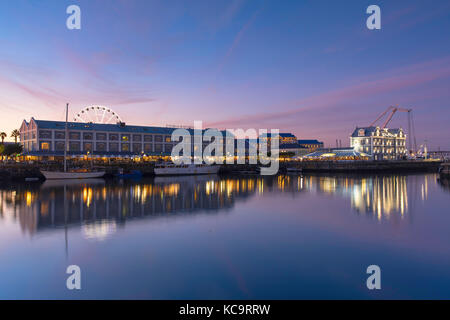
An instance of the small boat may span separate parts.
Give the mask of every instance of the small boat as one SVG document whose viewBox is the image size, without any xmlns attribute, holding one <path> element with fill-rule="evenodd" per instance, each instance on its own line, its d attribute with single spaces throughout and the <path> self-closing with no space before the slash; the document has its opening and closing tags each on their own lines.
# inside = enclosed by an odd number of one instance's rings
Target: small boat
<svg viewBox="0 0 450 320">
<path fill-rule="evenodd" d="M 129 178 L 133 179 L 137 179 L 142 177 L 142 172 L 139 170 L 131 170 L 126 172 L 122 169 L 124 168 L 120 168 L 117 174 L 116 173 L 116 177 L 124 179 L 128 179 Z"/>
<path fill-rule="evenodd" d="M 187 175 L 210 174 L 217 174 L 220 168 L 220 165 L 195 164 L 184 164 L 180 165 L 170 164 L 163 164 L 161 165 L 156 165 L 154 169 L 155 175 Z"/>
<path fill-rule="evenodd" d="M 47 180 L 62 179 L 79 179 L 98 178 L 102 177 L 105 175 L 105 171 L 75 171 L 71 172 L 51 171 L 45 171 L 41 170 L 41 172 Z"/>
</svg>

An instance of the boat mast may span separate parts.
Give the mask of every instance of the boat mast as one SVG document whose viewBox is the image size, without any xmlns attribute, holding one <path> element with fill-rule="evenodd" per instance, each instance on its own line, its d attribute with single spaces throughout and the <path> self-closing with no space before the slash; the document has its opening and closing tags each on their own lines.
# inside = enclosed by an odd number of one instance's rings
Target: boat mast
<svg viewBox="0 0 450 320">
<path fill-rule="evenodd" d="M 67 158 L 68 140 L 68 109 L 69 103 L 67 103 L 66 106 L 66 111 L 65 128 L 65 140 L 64 157 L 64 172 L 67 172 L 67 163 L 66 156 Z"/>
</svg>

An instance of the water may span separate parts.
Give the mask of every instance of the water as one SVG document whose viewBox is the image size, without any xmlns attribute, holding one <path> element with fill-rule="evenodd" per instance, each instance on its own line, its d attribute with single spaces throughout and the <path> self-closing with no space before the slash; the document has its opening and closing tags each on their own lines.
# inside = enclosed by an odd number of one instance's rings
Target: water
<svg viewBox="0 0 450 320">
<path fill-rule="evenodd" d="M 450 190 L 438 180 L 437 174 L 423 175 L 346 176 L 332 175 L 327 176 L 223 177 L 214 176 L 146 179 L 138 181 L 93 180 L 68 183 L 56 182 L 4 185 L 0 186 L 0 299 L 94 298 L 207 299 L 400 298 L 450 298 Z M 82 274 L 82 289 L 70 291 L 66 288 L 66 267 L 73 264 L 80 266 Z M 373 263 L 381 267 L 381 291 L 369 291 L 366 286 L 366 268 Z"/>
</svg>

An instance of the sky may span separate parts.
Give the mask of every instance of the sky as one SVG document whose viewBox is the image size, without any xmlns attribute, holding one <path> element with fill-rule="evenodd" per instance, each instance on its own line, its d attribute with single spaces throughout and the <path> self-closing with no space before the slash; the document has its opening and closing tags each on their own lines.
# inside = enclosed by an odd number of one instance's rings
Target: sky
<svg viewBox="0 0 450 320">
<path fill-rule="evenodd" d="M 348 0 L 344 1 L 304 0 L 289 1 L 253 0 L 202 1 L 102 0 L 16 0 L 0 2 L 0 131 L 10 132 L 19 127 L 24 119 L 64 120 L 65 104 L 70 103 L 70 116 L 89 105 L 104 105 L 115 110 L 127 124 L 163 126 L 167 124 L 193 126 L 194 121 L 203 121 L 204 127 L 272 129 L 294 133 L 300 139 L 320 139 L 327 146 L 335 146 L 337 139 L 348 145 L 350 135 L 356 126 L 367 126 L 390 105 L 413 109 L 417 143 L 425 143 L 432 149 L 450 150 L 450 18 L 450 2 L 445 0 L 423 1 Z M 370 30 L 366 27 L 367 7 L 373 3 L 381 7 L 381 30 Z M 66 7 L 75 4 L 81 8 L 81 30 L 68 30 Z M 407 128 L 407 114 L 397 112 L 389 126 Z"/>
</svg>

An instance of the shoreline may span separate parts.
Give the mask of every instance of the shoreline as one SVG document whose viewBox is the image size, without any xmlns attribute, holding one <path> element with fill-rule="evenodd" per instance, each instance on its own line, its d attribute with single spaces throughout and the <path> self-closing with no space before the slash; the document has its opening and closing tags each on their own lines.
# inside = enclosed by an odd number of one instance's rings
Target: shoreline
<svg viewBox="0 0 450 320">
<path fill-rule="evenodd" d="M 404 161 L 299 161 L 281 161 L 278 173 L 286 173 L 286 168 L 295 168 L 300 169 L 305 173 L 385 173 L 408 172 L 439 172 L 442 162 L 438 161 Z M 19 181 L 23 181 L 27 178 L 39 178 L 39 180 L 45 180 L 40 171 L 41 169 L 52 170 L 62 170 L 62 164 L 54 164 L 50 165 L 38 164 L 10 163 L 10 164 L 0 164 L 0 181 L 6 181 L 10 180 Z M 154 163 L 124 163 L 120 164 L 101 164 L 101 166 L 106 172 L 106 177 L 114 177 L 120 168 L 127 170 L 141 170 L 143 177 L 148 177 L 155 176 L 154 171 Z M 254 164 L 223 164 L 218 174 L 230 175 L 228 174 L 243 174 L 251 172 L 256 173 L 260 165 Z M 448 170 L 445 171 L 448 177 Z M 447 168 L 449 164 L 445 164 Z"/>
</svg>

